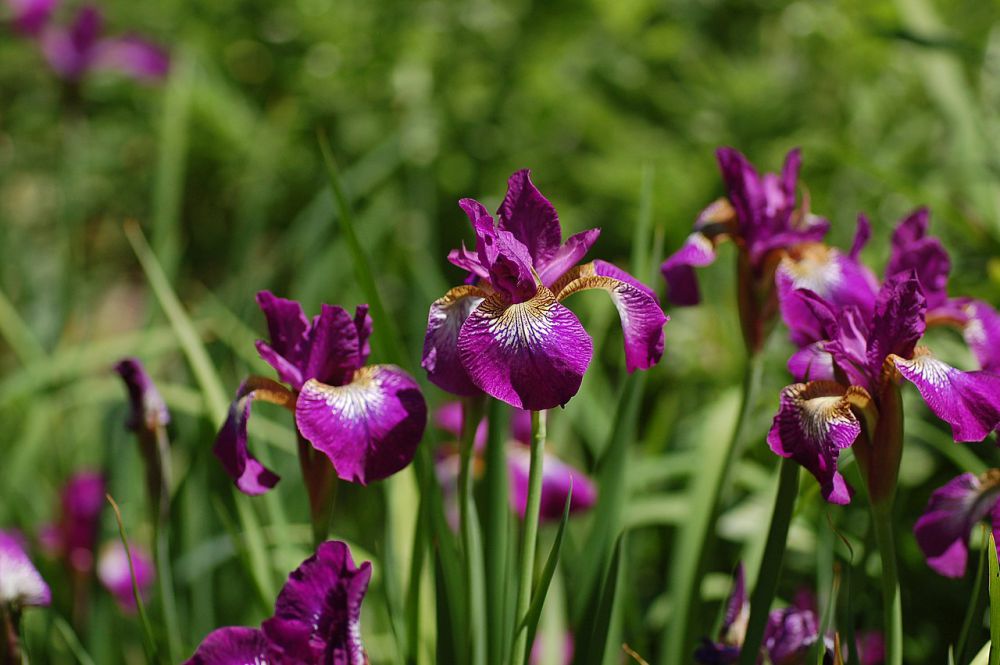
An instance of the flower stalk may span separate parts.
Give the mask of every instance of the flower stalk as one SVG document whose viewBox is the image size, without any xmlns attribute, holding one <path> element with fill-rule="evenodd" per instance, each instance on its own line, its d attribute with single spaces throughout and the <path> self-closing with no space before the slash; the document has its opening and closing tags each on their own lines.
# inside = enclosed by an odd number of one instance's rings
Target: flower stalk
<svg viewBox="0 0 1000 665">
<path fill-rule="evenodd" d="M 902 639 L 903 635 L 901 602 L 892 519 L 892 504 L 872 504 L 872 516 L 876 543 L 879 550 L 882 567 L 881 580 L 882 584 L 885 645 L 886 650 L 885 665 L 902 665 Z"/>
<path fill-rule="evenodd" d="M 314 547 L 318 547 L 327 537 L 336 497 L 337 479 L 334 473 L 334 469 L 325 455 L 313 447 L 302 435 L 298 433 L 298 456 L 303 479 L 307 489 Z"/>
<path fill-rule="evenodd" d="M 479 395 L 463 399 L 461 441 L 460 439 L 459 497 L 460 534 L 463 558 L 465 566 L 467 606 L 470 620 L 470 662 L 476 665 L 485 663 L 486 614 L 482 546 L 475 509 L 474 489 L 472 469 L 476 434 L 483 412 L 483 401 Z"/>
<path fill-rule="evenodd" d="M 22 661 L 19 632 L 20 619 L 19 612 L 13 605 L 0 607 L 0 655 L 0 661 L 5 665 L 21 665 Z"/>
<path fill-rule="evenodd" d="M 530 450 L 530 465 L 527 500 L 524 519 L 524 526 L 521 555 L 519 585 L 515 618 L 515 625 L 520 625 L 530 606 L 541 498 L 543 457 L 546 437 L 546 411 L 532 411 L 532 434 Z M 520 665 L 528 661 L 529 654 L 527 640 L 527 631 L 519 631 L 512 650 L 511 665 Z"/>
</svg>

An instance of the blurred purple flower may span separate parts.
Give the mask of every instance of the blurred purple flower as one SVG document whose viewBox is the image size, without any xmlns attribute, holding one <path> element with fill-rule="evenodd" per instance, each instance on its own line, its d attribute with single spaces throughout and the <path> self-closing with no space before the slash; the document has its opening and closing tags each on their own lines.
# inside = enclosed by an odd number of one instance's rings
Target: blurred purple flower
<svg viewBox="0 0 1000 665">
<path fill-rule="evenodd" d="M 154 431 L 158 428 L 167 426 L 170 421 L 170 415 L 165 402 L 139 359 L 130 356 L 118 362 L 114 368 L 125 384 L 129 399 L 130 411 L 126 421 L 126 427 L 133 432 L 143 428 L 149 431 Z"/>
<path fill-rule="evenodd" d="M 42 51 L 52 69 L 61 77 L 70 81 L 78 81 L 92 71 L 115 71 L 143 81 L 161 81 L 168 73 L 170 64 L 169 57 L 163 49 L 133 35 L 110 37 L 103 37 L 103 16 L 98 8 L 88 5 L 81 8 L 72 22 L 67 26 L 48 24 L 39 36 Z"/>
<path fill-rule="evenodd" d="M 96 472 L 82 471 L 74 474 L 67 480 L 60 494 L 59 513 L 54 524 L 46 525 L 39 531 L 39 539 L 44 548 L 53 555 L 62 559 L 68 568 L 76 574 L 87 574 L 93 569 L 101 513 L 104 507 L 106 486 L 103 475 Z"/>
<path fill-rule="evenodd" d="M 291 573 L 276 602 L 274 615 L 263 623 L 260 629 L 230 627 L 218 629 L 209 634 L 186 665 L 232 665 L 236 663 L 281 663 L 285 665 L 305 665 L 313 663 L 335 663 L 339 665 L 366 665 L 367 659 L 361 640 L 360 621 L 361 604 L 371 576 L 371 564 L 367 562 L 356 568 L 347 544 L 337 541 L 329 541 L 320 545 L 315 554 Z"/>
<path fill-rule="evenodd" d="M 27 555 L 22 539 L 14 532 L 0 530 L 0 605 L 12 605 L 16 607 L 33 606 L 48 606 L 51 602 L 51 591 Z"/>
<path fill-rule="evenodd" d="M 531 649 L 529 665 L 552 665 L 544 660 L 546 652 L 545 634 L 538 634 L 535 639 Z M 561 665 L 570 665 L 573 661 L 575 649 L 575 645 L 572 633 L 567 632 L 563 640 Z"/>
<path fill-rule="evenodd" d="M 551 453 L 545 453 L 543 458 L 542 485 L 540 505 L 540 521 L 560 521 L 571 486 L 570 513 L 574 514 L 589 510 L 597 501 L 597 488 L 585 473 L 567 464 Z M 527 447 L 530 441 L 530 412 L 514 408 L 511 418 L 511 440 L 507 442 L 506 454 L 509 482 L 509 499 L 512 509 L 523 519 L 527 501 L 527 488 L 530 463 L 530 453 Z M 442 487 L 449 524 L 458 525 L 457 485 L 459 470 L 459 457 L 456 446 L 442 446 L 436 461 L 437 478 Z M 462 405 L 459 401 L 441 406 L 434 414 L 437 427 L 457 437 L 461 434 Z M 474 462 L 478 463 L 485 446 L 488 426 L 485 417 L 477 428 Z M 526 415 L 529 425 L 526 433 L 523 424 Z"/>
<path fill-rule="evenodd" d="M 664 342 L 663 327 L 667 320 L 653 291 L 610 263 L 599 260 L 576 266 L 597 239 L 600 230 L 596 228 L 572 236 L 564 243 L 556 210 L 531 182 L 528 170 L 521 170 L 509 177 L 507 194 L 497 213 L 497 222 L 479 202 L 465 198 L 459 203 L 471 221 L 477 239 L 474 252 L 463 247 L 450 253 L 449 262 L 470 272 L 466 285 L 454 288 L 430 306 L 422 363 L 432 383 L 459 396 L 485 393 L 521 409 L 542 410 L 565 404 L 577 391 L 593 354 L 592 341 L 575 315 L 560 302 L 571 294 L 587 289 L 600 288 L 609 292 L 622 320 L 627 370 L 648 369 L 662 357 Z"/>
<path fill-rule="evenodd" d="M 136 604 L 132 586 L 132 576 L 125 548 L 120 541 L 103 546 L 98 558 L 97 569 L 98 577 L 103 585 L 113 596 L 120 607 L 128 613 L 136 612 Z M 129 549 L 135 574 L 135 581 L 143 601 L 146 602 L 148 593 L 155 581 L 156 571 L 150 555 L 140 547 L 130 544 Z"/>
<path fill-rule="evenodd" d="M 37 36 L 48 23 L 57 5 L 59 0 L 6 0 L 12 15 L 12 22 L 15 30 L 24 36 Z"/>
<path fill-rule="evenodd" d="M 256 298 L 268 322 L 270 342 L 257 341 L 258 353 L 292 389 L 265 378 L 251 377 L 238 390 L 227 419 L 218 434 L 213 451 L 241 491 L 252 496 L 268 491 L 280 479 L 250 454 L 247 445 L 247 426 L 252 400 L 258 397 L 293 410 L 298 431 L 314 448 L 327 456 L 339 478 L 363 484 L 391 476 L 411 462 L 426 425 L 426 405 L 417 383 L 405 371 L 393 365 L 364 365 L 370 351 L 371 320 L 366 306 L 359 306 L 353 317 L 342 308 L 323 304 L 322 313 L 309 322 L 299 303 L 262 291 Z"/>
<path fill-rule="evenodd" d="M 914 526 L 915 537 L 930 567 L 941 575 L 958 578 L 964 575 L 968 557 L 968 542 L 971 531 L 980 522 L 988 518 L 992 526 L 996 538 L 1000 541 L 1000 469 L 993 469 L 977 477 L 971 473 L 963 473 L 933 492 L 923 513 Z"/>
</svg>

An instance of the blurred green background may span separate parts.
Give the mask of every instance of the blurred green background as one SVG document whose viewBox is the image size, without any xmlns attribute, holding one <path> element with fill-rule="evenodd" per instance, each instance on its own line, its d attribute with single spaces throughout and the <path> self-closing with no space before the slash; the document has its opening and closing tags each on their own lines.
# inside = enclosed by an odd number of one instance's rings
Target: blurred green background
<svg viewBox="0 0 1000 665">
<path fill-rule="evenodd" d="M 363 299 L 337 225 L 316 136 L 326 134 L 344 174 L 364 245 L 373 257 L 380 287 L 417 366 L 428 304 L 463 277 L 444 257 L 471 233 L 455 201 L 469 195 L 495 208 L 510 173 L 524 166 L 560 212 L 565 234 L 600 225 L 604 232 L 592 255 L 617 262 L 663 290 L 654 265 L 682 242 L 700 208 L 723 193 L 712 150 L 725 143 L 739 148 L 763 169 L 776 170 L 790 147 L 804 148 L 803 184 L 814 212 L 832 220 L 832 242 L 847 245 L 859 210 L 871 215 L 876 231 L 865 258 L 881 267 L 891 225 L 910 208 L 925 203 L 953 259 L 952 292 L 1000 303 L 1000 4 L 978 0 L 818 1 L 650 0 L 413 2 L 353 0 L 220 0 L 211 3 L 106 1 L 101 4 L 112 32 L 135 30 L 170 48 L 174 68 L 164 85 L 143 86 L 110 74 L 92 76 L 74 93 L 50 72 L 32 43 L 5 33 L 0 42 L 0 524 L 32 531 L 52 514 L 59 485 L 73 468 L 106 466 L 136 538 L 144 537 L 140 460 L 122 426 L 123 393 L 107 369 L 122 354 L 144 358 L 175 411 L 174 442 L 186 492 L 179 507 L 183 525 L 175 544 L 185 635 L 191 647 L 214 625 L 259 622 L 268 607 L 247 602 L 248 585 L 224 526 L 236 510 L 225 479 L 208 453 L 217 411 L 156 300 L 122 230 L 125 219 L 138 220 L 207 348 L 227 397 L 249 370 L 267 374 L 251 343 L 265 329 L 252 297 L 264 287 L 303 301 L 309 313 L 326 301 L 351 306 Z M 632 532 L 623 635 L 641 654 L 653 654 L 670 611 L 665 575 L 698 457 L 730 433 L 725 400 L 739 379 L 743 353 L 733 306 L 732 255 L 727 250 L 704 276 L 704 307 L 670 313 L 665 360 L 650 375 L 640 420 L 626 521 Z M 917 399 L 910 405 L 899 526 L 908 662 L 943 662 L 967 606 L 972 580 L 946 581 L 927 569 L 908 531 L 933 488 L 962 469 L 998 460 L 991 444 L 960 447 Z M 751 446 L 721 520 L 703 591 L 710 602 L 722 597 L 736 559 L 759 557 L 775 461 L 763 445 L 790 347 L 777 334 Z M 553 448 L 590 469 L 607 439 L 621 372 L 620 336 L 611 306 L 596 294 L 580 297 L 582 319 L 604 348 L 579 397 L 553 418 Z M 304 493 L 296 478 L 293 435 L 279 413 L 262 408 L 253 446 L 287 477 L 270 500 L 257 502 L 279 579 L 308 553 Z M 828 528 L 827 513 L 848 539 L 864 533 L 865 514 L 822 506 L 807 477 L 781 593 L 830 584 L 829 562 L 847 551 Z M 134 625 L 103 600 L 81 641 L 99 664 L 142 654 Z M 333 531 L 378 557 L 382 545 L 376 492 L 345 488 Z M 365 633 L 374 662 L 393 662 L 393 649 L 380 594 L 373 593 Z M 68 649 L 41 617 L 31 631 L 40 662 L 71 662 Z M 859 626 L 879 623 L 878 600 L 863 568 L 852 598 Z M 631 244 L 644 200 L 663 252 Z M 967 363 L 956 337 L 946 332 L 934 339 L 947 358 Z M 587 517 L 574 524 L 567 556 L 580 558 Z M 556 588 L 553 605 L 573 590 Z M 448 399 L 432 388 L 430 402 Z"/>
</svg>

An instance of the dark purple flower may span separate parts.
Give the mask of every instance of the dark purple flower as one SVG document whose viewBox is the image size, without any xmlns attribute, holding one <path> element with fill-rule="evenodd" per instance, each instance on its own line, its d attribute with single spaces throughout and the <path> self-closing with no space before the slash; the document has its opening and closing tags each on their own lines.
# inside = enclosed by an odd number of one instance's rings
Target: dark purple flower
<svg viewBox="0 0 1000 665">
<path fill-rule="evenodd" d="M 51 602 L 51 592 L 48 586 L 28 557 L 21 539 L 12 532 L 0 530 L 0 604 L 19 606 L 48 606 Z"/>
<path fill-rule="evenodd" d="M 136 611 L 136 604 L 132 584 L 132 575 L 124 546 L 118 541 L 102 547 L 98 558 L 97 569 L 98 577 L 103 585 L 113 596 L 120 607 L 128 613 Z M 140 547 L 130 544 L 129 551 L 131 555 L 136 585 L 144 602 L 155 580 L 156 572 L 150 554 Z"/>
<path fill-rule="evenodd" d="M 878 631 L 865 631 L 858 634 L 856 638 L 857 649 L 861 665 L 883 665 L 885 658 L 885 642 L 883 634 Z"/>
<path fill-rule="evenodd" d="M 59 0 L 6 0 L 11 11 L 13 24 L 16 31 L 27 36 L 37 36 L 48 23 L 53 12 Z"/>
<path fill-rule="evenodd" d="M 933 357 L 926 348 L 916 346 L 926 327 L 927 300 L 916 272 L 891 275 L 879 290 L 870 313 L 855 303 L 838 306 L 809 290 L 799 289 L 792 296 L 811 317 L 810 325 L 818 339 L 793 356 L 788 366 L 797 379 L 810 381 L 787 387 L 768 439 L 771 448 L 781 456 L 794 458 L 818 479 L 829 502 L 848 503 L 851 492 L 835 467 L 841 449 L 852 445 L 864 427 L 857 414 L 864 413 L 873 432 L 879 421 L 892 422 L 899 404 L 885 402 L 901 377 L 913 383 L 935 415 L 951 424 L 955 441 L 980 441 L 1000 425 L 1000 375 L 985 371 L 963 372 Z M 898 465 L 898 457 L 875 473 L 894 476 L 888 466 Z M 878 450 L 871 446 L 873 455 L 896 455 L 883 446 Z M 886 490 L 895 480 L 884 478 Z"/>
<path fill-rule="evenodd" d="M 69 478 L 61 490 L 58 519 L 55 524 L 44 529 L 44 543 L 55 555 L 60 557 L 71 570 L 79 574 L 88 573 L 93 569 L 100 519 L 105 502 L 106 485 L 102 474 L 95 472 L 78 472 Z"/>
<path fill-rule="evenodd" d="M 731 148 L 720 148 L 716 154 L 727 192 L 727 198 L 716 200 L 698 216 L 692 232 L 682 247 L 662 263 L 661 270 L 668 287 L 668 299 L 676 305 L 695 305 L 701 300 L 694 268 L 706 266 L 715 261 L 715 247 L 726 238 L 735 241 L 739 249 L 738 279 L 741 322 L 748 349 L 760 350 L 774 315 L 774 273 L 779 261 L 789 253 L 820 242 L 828 230 L 828 221 L 808 213 L 808 199 L 797 207 L 796 189 L 801 160 L 799 149 L 789 151 L 780 174 L 768 173 L 761 175 L 741 153 Z"/>
<path fill-rule="evenodd" d="M 71 81 L 78 81 L 92 71 L 116 71 L 140 80 L 153 81 L 164 79 L 169 70 L 169 57 L 162 49 L 136 36 L 103 37 L 103 17 L 95 6 L 83 6 L 69 26 L 48 25 L 40 34 L 42 51 L 53 70 L 60 76 Z"/>
<path fill-rule="evenodd" d="M 695 661 L 704 665 L 724 665 L 735 663 L 738 659 L 745 637 L 750 608 L 746 592 L 744 568 L 741 562 L 735 571 L 732 588 L 727 600 L 718 642 L 714 642 L 706 638 L 695 652 Z"/>
<path fill-rule="evenodd" d="M 314 663 L 326 663 L 340 665 L 366 665 L 367 659 L 361 640 L 360 621 L 361 604 L 371 576 L 371 565 L 367 562 L 356 568 L 347 544 L 337 541 L 329 541 L 320 545 L 316 553 L 291 573 L 276 602 L 274 615 L 263 623 L 261 629 L 231 627 L 218 629 L 207 637 L 186 665 L 242 665 L 246 663 L 280 663 L 284 665 L 310 665 Z"/>
<path fill-rule="evenodd" d="M 113 367 L 125 383 L 130 405 L 130 411 L 126 421 L 126 428 L 136 432 L 140 427 L 153 431 L 170 423 L 170 415 L 165 402 L 139 359 L 131 357 L 120 361 Z"/>
<path fill-rule="evenodd" d="M 769 615 L 763 642 L 764 649 L 768 656 L 768 661 L 774 665 L 804 665 L 810 648 L 819 638 L 819 626 L 818 618 L 814 610 L 793 605 L 783 609 L 773 610 Z"/>
<path fill-rule="evenodd" d="M 1000 313 L 987 303 L 973 300 L 965 303 L 961 310 L 964 316 L 960 321 L 966 343 L 978 361 L 981 369 L 989 372 L 1000 373 Z"/>
<path fill-rule="evenodd" d="M 930 567 L 941 575 L 952 577 L 964 576 L 968 555 L 968 539 L 975 525 L 987 518 L 992 523 L 995 535 L 1000 540 L 1000 470 L 993 469 L 978 477 L 971 473 L 963 473 L 934 491 L 923 513 L 914 526 L 914 533 Z"/>
<path fill-rule="evenodd" d="M 522 409 L 542 410 L 565 404 L 577 391 L 593 354 L 592 341 L 574 314 L 560 303 L 568 296 L 584 289 L 601 288 L 610 294 L 622 320 L 627 370 L 648 369 L 661 358 L 664 344 L 663 327 L 667 320 L 653 291 L 608 262 L 598 261 L 577 265 L 600 234 L 597 228 L 574 235 L 564 243 L 555 207 L 533 186 L 526 169 L 511 175 L 506 196 L 497 213 L 496 222 L 483 205 L 468 198 L 459 202 L 472 224 L 477 239 L 474 253 L 464 247 L 449 254 L 450 262 L 470 272 L 466 285 L 454 288 L 430 306 L 422 362 L 430 380 L 443 389 L 459 395 L 487 394 Z"/>
<path fill-rule="evenodd" d="M 393 475 L 411 462 L 426 425 L 426 404 L 415 380 L 395 365 L 365 365 L 370 349 L 371 320 L 366 306 L 359 306 L 353 317 L 341 308 L 324 304 L 321 314 L 309 322 L 298 303 L 263 291 L 256 298 L 268 321 L 270 342 L 258 341 L 257 350 L 292 390 L 266 378 L 252 377 L 239 388 L 226 421 L 217 435 L 214 452 L 241 491 L 255 496 L 273 488 L 279 478 L 249 453 L 247 442 L 247 422 L 252 401 L 257 398 L 285 406 L 294 412 L 298 432 L 317 450 L 327 455 L 339 478 L 363 484 Z"/>
</svg>

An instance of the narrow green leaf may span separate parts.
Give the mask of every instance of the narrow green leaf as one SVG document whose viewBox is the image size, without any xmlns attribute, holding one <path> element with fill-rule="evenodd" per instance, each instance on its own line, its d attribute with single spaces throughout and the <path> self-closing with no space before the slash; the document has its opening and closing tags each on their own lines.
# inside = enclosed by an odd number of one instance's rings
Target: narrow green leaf
<svg viewBox="0 0 1000 665">
<path fill-rule="evenodd" d="M 580 640 L 580 644 L 574 656 L 574 665 L 602 665 L 609 646 L 608 638 L 611 633 L 612 619 L 619 586 L 619 575 L 625 547 L 625 534 L 622 534 L 616 541 L 608 568 L 601 586 L 600 600 L 593 615 L 588 623 L 583 625 L 577 635 Z M 618 650 L 617 645 L 612 645 L 616 654 Z"/>
<path fill-rule="evenodd" d="M 21 317 L 14 306 L 1 289 L 0 291 L 0 334 L 23 365 L 29 365 L 33 362 L 44 358 L 47 353 L 30 328 Z"/>
<path fill-rule="evenodd" d="M 68 622 L 59 615 L 53 613 L 53 624 L 59 633 L 67 647 L 80 665 L 96 665 L 94 661 L 81 643 L 79 638 Z"/>
<path fill-rule="evenodd" d="M 986 535 L 987 531 L 985 526 L 982 530 L 983 538 L 983 546 L 980 552 L 975 579 L 970 596 L 970 600 L 958 640 L 955 646 L 954 651 L 960 663 L 965 663 L 969 661 L 971 642 L 970 637 L 973 633 L 973 626 L 981 622 L 985 607 L 987 595 L 987 588 L 984 582 L 986 578 L 986 569 L 988 565 Z"/>
<path fill-rule="evenodd" d="M 990 535 L 987 555 L 989 563 L 990 626 L 990 638 L 989 665 L 1000 665 L 1000 563 L 998 559 L 995 539 L 991 531 Z"/>
</svg>

